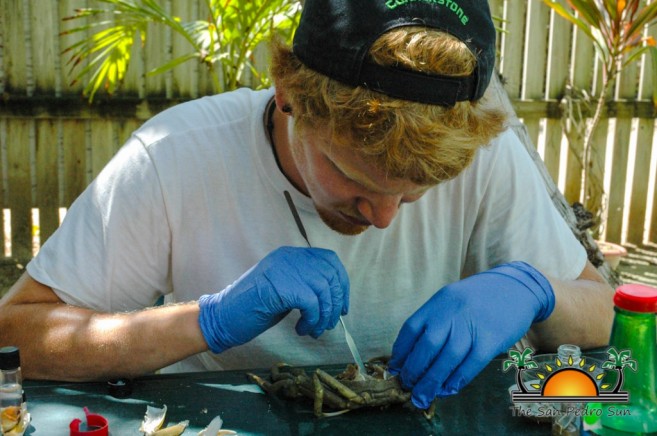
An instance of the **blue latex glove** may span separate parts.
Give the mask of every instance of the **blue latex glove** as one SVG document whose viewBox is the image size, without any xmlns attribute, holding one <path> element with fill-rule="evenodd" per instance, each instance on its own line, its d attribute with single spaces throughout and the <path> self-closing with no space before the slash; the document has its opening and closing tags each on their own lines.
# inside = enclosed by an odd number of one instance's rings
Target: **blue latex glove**
<svg viewBox="0 0 657 436">
<path fill-rule="evenodd" d="M 202 296 L 199 300 L 200 311 L 199 322 L 203 335 L 211 351 L 219 353 L 233 346 L 244 344 L 279 322 L 293 309 L 300 309 L 301 317 L 295 326 L 299 336 L 308 334 L 317 339 L 325 330 L 335 328 L 341 314 L 347 314 L 349 298 L 349 280 L 345 269 L 335 253 L 326 249 L 312 248 L 282 247 L 270 253 L 235 282 L 220 292 Z"/>
<path fill-rule="evenodd" d="M 527 332 L 533 322 L 543 321 L 551 314 L 555 303 L 553 290 L 547 279 L 533 267 L 523 262 L 512 262 L 472 276 L 444 287 L 411 316 L 402 327 L 393 347 L 389 370 L 393 374 L 399 374 L 403 388 L 412 390 L 412 401 L 417 408 L 427 409 L 435 398 L 455 394 L 472 380 L 493 358 L 506 351 Z"/>
</svg>

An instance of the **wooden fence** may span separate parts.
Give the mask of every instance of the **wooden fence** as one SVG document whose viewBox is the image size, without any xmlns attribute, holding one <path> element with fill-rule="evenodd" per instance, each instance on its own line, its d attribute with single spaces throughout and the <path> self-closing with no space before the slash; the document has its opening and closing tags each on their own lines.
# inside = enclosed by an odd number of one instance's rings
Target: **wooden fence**
<svg viewBox="0 0 657 436">
<path fill-rule="evenodd" d="M 187 49 L 164 28 L 157 38 L 149 38 L 144 51 L 134 50 L 134 64 L 121 91 L 111 98 L 100 95 L 91 106 L 81 96 L 81 84 L 71 85 L 61 50 L 75 41 L 75 36 L 57 36 L 73 24 L 61 20 L 76 8 L 97 4 L 92 0 L 0 0 L 0 138 L 0 168 L 1 192 L 0 237 L 5 241 L 4 256 L 28 259 L 57 227 L 66 209 L 117 150 L 130 133 L 146 119 L 163 109 L 179 102 L 211 93 L 212 89 L 204 68 L 192 62 L 180 66 L 168 74 L 147 77 L 144 73 Z M 580 183 L 576 146 L 567 142 L 562 131 L 560 101 L 568 80 L 581 89 L 594 94 L 600 85 L 592 45 L 581 33 L 551 11 L 539 0 L 489 0 L 493 13 L 503 19 L 504 32 L 500 34 L 498 68 L 517 113 L 527 126 L 533 141 L 559 188 L 570 202 L 578 199 Z M 652 88 L 650 63 L 643 60 L 622 75 L 607 107 L 605 118 L 596 132 L 596 140 L 605 145 L 598 158 L 605 169 L 605 184 L 610 206 L 602 238 L 610 241 L 640 243 L 657 241 L 657 139 L 656 112 L 650 100 Z M 160 0 L 163 7 L 185 20 L 205 16 L 205 0 Z M 656 36 L 657 29 L 651 28 L 646 31 Z"/>
</svg>

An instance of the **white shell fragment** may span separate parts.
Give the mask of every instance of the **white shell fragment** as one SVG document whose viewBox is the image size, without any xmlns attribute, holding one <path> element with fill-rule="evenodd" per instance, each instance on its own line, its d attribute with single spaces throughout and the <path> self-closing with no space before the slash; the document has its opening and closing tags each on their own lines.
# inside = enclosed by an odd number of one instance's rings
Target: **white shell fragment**
<svg viewBox="0 0 657 436">
<path fill-rule="evenodd" d="M 27 410 L 26 404 L 24 402 L 21 407 L 15 406 L 8 407 L 0 410 L 0 422 L 2 426 L 0 430 L 0 434 L 8 436 L 22 436 L 29 425 L 31 417 Z"/>
<path fill-rule="evenodd" d="M 148 405 L 145 415 L 139 430 L 148 436 L 152 435 L 155 432 L 161 428 L 164 422 L 167 410 L 167 406 L 165 404 L 162 409 Z"/>
<path fill-rule="evenodd" d="M 178 436 L 184 433 L 189 424 L 188 419 L 177 424 L 162 428 L 165 421 L 167 406 L 165 405 L 161 408 L 148 406 L 142 423 L 139 430 L 146 436 Z M 219 436 L 238 435 L 234 430 L 222 429 L 223 421 L 220 416 L 216 416 L 205 429 L 198 433 L 199 436 Z"/>
<path fill-rule="evenodd" d="M 237 435 L 236 431 L 226 429 L 222 429 L 223 421 L 220 416 L 216 416 L 205 429 L 199 432 L 197 436 L 214 436 L 233 435 Z"/>
<path fill-rule="evenodd" d="M 184 420 L 186 421 L 182 421 L 175 425 L 166 427 L 167 428 L 160 429 L 150 435 L 153 436 L 178 436 L 182 434 L 186 429 L 189 424 L 189 420 Z"/>
<path fill-rule="evenodd" d="M 149 405 L 147 408 L 144 418 L 139 430 L 146 436 L 178 436 L 182 434 L 189 424 L 189 421 L 183 421 L 175 425 L 169 426 L 165 428 L 161 428 L 165 419 L 167 410 L 167 406 L 165 405 L 161 408 L 154 407 Z"/>
</svg>

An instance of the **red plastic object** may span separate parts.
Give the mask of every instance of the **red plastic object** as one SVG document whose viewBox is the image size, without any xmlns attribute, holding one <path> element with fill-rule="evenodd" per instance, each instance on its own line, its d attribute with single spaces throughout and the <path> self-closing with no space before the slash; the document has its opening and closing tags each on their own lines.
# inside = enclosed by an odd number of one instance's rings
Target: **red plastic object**
<svg viewBox="0 0 657 436">
<path fill-rule="evenodd" d="M 99 414 L 90 413 L 87 407 L 84 407 L 87 423 L 86 424 L 86 429 L 80 429 L 80 425 L 82 424 L 82 420 L 78 419 L 74 419 L 70 424 L 70 436 L 107 436 L 109 432 L 109 426 L 106 418 Z"/>
<path fill-rule="evenodd" d="M 657 289 L 649 286 L 637 284 L 626 284 L 617 288 L 614 298 L 614 304 L 618 307 L 625 310 L 644 313 L 657 313 Z"/>
</svg>

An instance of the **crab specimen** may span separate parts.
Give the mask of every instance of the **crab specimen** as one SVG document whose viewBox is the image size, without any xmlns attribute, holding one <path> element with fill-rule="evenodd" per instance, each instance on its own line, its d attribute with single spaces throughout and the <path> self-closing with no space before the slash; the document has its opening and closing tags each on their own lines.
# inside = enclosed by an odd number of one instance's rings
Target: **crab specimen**
<svg viewBox="0 0 657 436">
<path fill-rule="evenodd" d="M 291 399 L 303 397 L 314 400 L 314 412 L 317 417 L 326 417 L 339 415 L 349 411 L 365 407 L 379 407 L 383 408 L 395 404 L 403 404 L 409 402 L 411 396 L 410 392 L 403 390 L 397 378 L 388 374 L 385 363 L 385 359 L 373 359 L 366 363 L 367 374 L 361 374 L 356 365 L 349 364 L 343 372 L 334 377 L 321 369 L 316 369 L 310 377 L 304 369 L 293 367 L 284 363 L 280 363 L 271 368 L 270 381 L 251 373 L 246 374 L 249 378 L 260 386 L 265 392 Z M 435 408 L 434 404 L 424 413 L 428 420 L 433 417 Z M 329 412 L 324 411 L 325 407 L 335 411 Z"/>
</svg>

